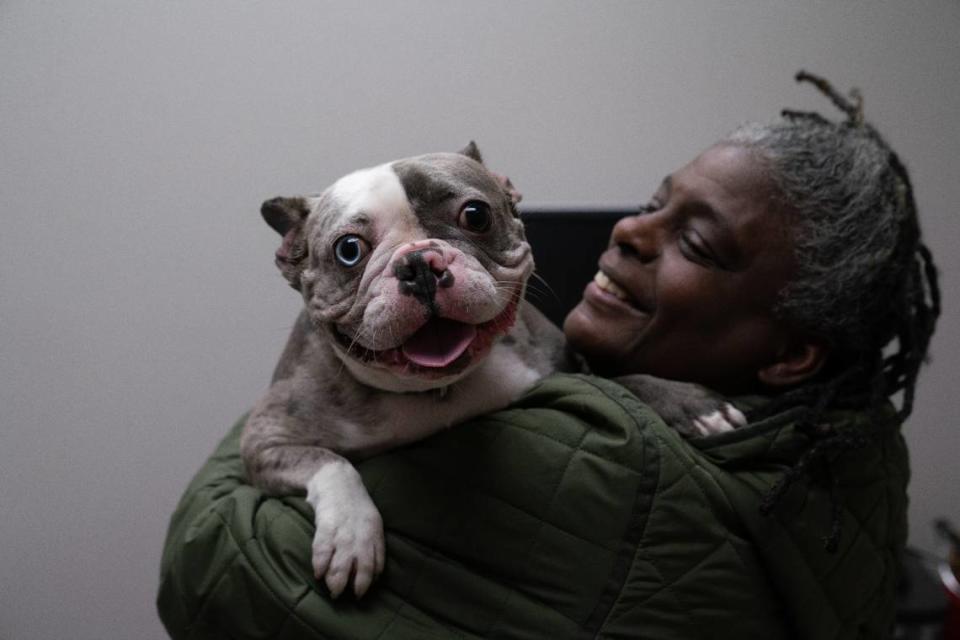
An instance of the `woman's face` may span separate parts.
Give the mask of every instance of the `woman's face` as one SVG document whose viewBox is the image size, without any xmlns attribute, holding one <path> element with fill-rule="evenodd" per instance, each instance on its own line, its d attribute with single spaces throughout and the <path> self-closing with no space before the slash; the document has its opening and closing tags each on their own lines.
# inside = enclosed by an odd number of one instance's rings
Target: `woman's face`
<svg viewBox="0 0 960 640">
<path fill-rule="evenodd" d="M 643 213 L 620 220 L 614 227 L 608 249 L 601 255 L 597 277 L 588 285 L 580 303 L 568 316 L 563 327 L 568 339 L 598 373 L 606 375 L 645 373 L 667 378 L 698 382 L 726 392 L 745 392 L 758 388 L 757 371 L 774 360 L 785 348 L 786 331 L 770 312 L 778 294 L 792 274 L 794 263 L 785 217 L 774 199 L 775 192 L 756 158 L 745 147 L 714 146 L 664 180 Z"/>
</svg>

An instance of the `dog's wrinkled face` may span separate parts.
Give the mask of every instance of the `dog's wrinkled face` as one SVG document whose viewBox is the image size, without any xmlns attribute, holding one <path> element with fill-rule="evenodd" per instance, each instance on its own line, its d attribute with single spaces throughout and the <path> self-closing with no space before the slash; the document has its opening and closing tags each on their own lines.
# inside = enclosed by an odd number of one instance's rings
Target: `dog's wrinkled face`
<svg viewBox="0 0 960 640">
<path fill-rule="evenodd" d="M 303 294 L 309 316 L 319 331 L 328 332 L 336 351 L 353 375 L 364 383 L 391 391 L 418 391 L 450 384 L 469 372 L 488 353 L 495 339 L 511 328 L 526 280 L 533 269 L 532 256 L 514 206 L 520 197 L 508 180 L 486 170 L 473 143 L 460 153 L 438 153 L 401 160 L 346 175 L 317 197 L 270 200 L 263 207 L 264 218 L 284 236 L 276 261 L 291 284 Z"/>
</svg>

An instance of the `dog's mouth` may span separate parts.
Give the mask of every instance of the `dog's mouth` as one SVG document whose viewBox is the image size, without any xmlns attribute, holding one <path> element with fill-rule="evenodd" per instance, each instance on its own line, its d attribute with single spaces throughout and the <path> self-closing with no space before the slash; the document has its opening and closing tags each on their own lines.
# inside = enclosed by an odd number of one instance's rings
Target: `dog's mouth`
<svg viewBox="0 0 960 640">
<path fill-rule="evenodd" d="M 405 374 L 425 378 L 438 378 L 458 373 L 466 368 L 490 349 L 495 339 L 509 330 L 515 322 L 518 304 L 515 298 L 495 319 L 475 325 L 441 317 L 432 317 L 405 341 L 397 347 L 381 350 L 373 350 L 361 346 L 339 331 L 333 332 L 339 342 L 352 357 L 362 361 L 400 370 Z"/>
<path fill-rule="evenodd" d="M 444 368 L 458 359 L 470 346 L 477 337 L 478 333 L 477 326 L 445 318 L 434 317 L 429 320 L 400 347 L 401 354 L 416 365 L 426 368 Z"/>
</svg>

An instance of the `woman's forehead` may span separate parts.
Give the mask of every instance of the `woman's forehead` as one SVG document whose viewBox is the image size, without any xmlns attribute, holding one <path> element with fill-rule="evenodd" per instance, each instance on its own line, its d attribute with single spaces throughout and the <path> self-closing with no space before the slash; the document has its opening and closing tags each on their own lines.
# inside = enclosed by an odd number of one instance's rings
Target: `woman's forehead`
<svg viewBox="0 0 960 640">
<path fill-rule="evenodd" d="M 767 174 L 766 168 L 754 151 L 742 146 L 723 144 L 708 148 L 687 165 L 673 174 L 671 180 L 673 188 L 691 191 L 703 198 L 720 199 L 748 199 L 755 200 L 759 203 L 768 204 L 774 192 L 774 187 Z"/>
<path fill-rule="evenodd" d="M 787 211 L 774 185 L 768 176 L 766 167 L 753 151 L 745 147 L 722 144 L 707 149 L 687 165 L 672 174 L 665 184 L 671 196 L 681 198 L 699 207 L 709 209 L 714 216 L 735 233 L 755 233 L 758 227 L 780 230 L 780 235 L 787 236 Z"/>
<path fill-rule="evenodd" d="M 760 263 L 779 272 L 791 270 L 794 260 L 792 242 L 786 209 L 767 173 L 765 165 L 752 150 L 741 146 L 721 144 L 709 148 L 687 165 L 673 174 L 665 184 L 673 196 L 682 199 L 691 209 L 705 211 L 733 236 L 739 252 L 755 264 Z"/>
</svg>

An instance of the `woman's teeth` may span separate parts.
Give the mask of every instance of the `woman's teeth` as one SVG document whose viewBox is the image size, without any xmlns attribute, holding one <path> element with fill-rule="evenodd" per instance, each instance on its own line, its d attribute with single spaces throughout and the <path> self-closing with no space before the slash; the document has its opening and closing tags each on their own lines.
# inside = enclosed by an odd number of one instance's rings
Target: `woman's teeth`
<svg viewBox="0 0 960 640">
<path fill-rule="evenodd" d="M 621 300 L 628 301 L 628 295 L 621 287 L 609 279 L 607 275 L 601 271 L 598 271 L 593 280 L 599 288 Z"/>
</svg>

